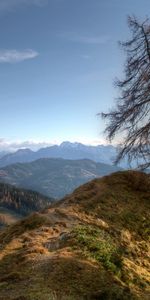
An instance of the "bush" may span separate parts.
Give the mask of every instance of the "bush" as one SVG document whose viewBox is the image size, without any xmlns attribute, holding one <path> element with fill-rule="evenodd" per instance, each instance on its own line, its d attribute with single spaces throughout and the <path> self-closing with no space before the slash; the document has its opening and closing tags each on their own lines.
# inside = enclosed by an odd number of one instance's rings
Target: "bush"
<svg viewBox="0 0 150 300">
<path fill-rule="evenodd" d="M 75 243 L 76 247 L 82 249 L 82 253 L 87 257 L 92 258 L 101 263 L 107 269 L 113 272 L 114 273 L 119 274 L 120 271 L 122 267 L 122 258 L 120 250 L 118 249 L 112 240 L 109 234 L 104 231 L 94 227 L 95 226 L 84 226 L 80 225 L 82 226 L 78 226 L 73 230 L 73 234 L 75 239 Z"/>
</svg>

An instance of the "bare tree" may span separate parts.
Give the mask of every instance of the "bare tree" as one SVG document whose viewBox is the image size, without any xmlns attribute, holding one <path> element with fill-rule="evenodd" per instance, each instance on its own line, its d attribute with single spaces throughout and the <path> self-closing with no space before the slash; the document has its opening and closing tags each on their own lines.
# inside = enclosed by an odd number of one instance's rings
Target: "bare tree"
<svg viewBox="0 0 150 300">
<path fill-rule="evenodd" d="M 118 163 L 122 158 L 127 157 L 130 163 L 134 160 L 136 160 L 138 165 L 144 169 L 150 166 L 150 26 L 149 19 L 141 23 L 134 17 L 128 17 L 128 22 L 132 35 L 132 39 L 124 43 L 120 43 L 124 50 L 127 56 L 125 68 L 124 72 L 125 76 L 124 80 L 117 80 L 116 85 L 120 91 L 120 96 L 117 100 L 115 109 L 107 113 L 101 113 L 102 117 L 108 121 L 105 131 L 107 137 L 110 141 L 116 137 L 121 136 L 122 138 L 121 146 L 115 162 Z"/>
</svg>

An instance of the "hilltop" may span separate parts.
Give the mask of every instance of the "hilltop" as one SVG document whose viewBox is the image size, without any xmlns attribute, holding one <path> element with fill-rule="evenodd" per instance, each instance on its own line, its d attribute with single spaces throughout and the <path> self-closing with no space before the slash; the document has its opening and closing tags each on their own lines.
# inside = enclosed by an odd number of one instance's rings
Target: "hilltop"
<svg viewBox="0 0 150 300">
<path fill-rule="evenodd" d="M 87 299 L 114 300 L 149 300 L 150 290 L 149 254 L 150 218 L 149 212 L 150 206 L 150 176 L 136 171 L 126 171 L 115 173 L 111 175 L 96 179 L 78 188 L 70 195 L 40 213 L 36 213 L 20 221 L 16 224 L 8 227 L 0 233 L 0 242 L 1 248 L 0 259 L 0 300 L 54 300 L 58 299 L 71 300 Z"/>
<path fill-rule="evenodd" d="M 87 159 L 77 160 L 69 160 L 58 158 L 43 158 L 32 162 L 23 164 L 19 163 L 8 166 L 0 170 L 0 181 L 14 185 L 22 188 L 31 189 L 41 193 L 49 197 L 59 199 L 67 194 L 72 193 L 74 189 L 83 184 L 97 177 L 103 176 L 121 169 L 118 167 L 100 163 L 95 162 Z"/>
<path fill-rule="evenodd" d="M 41 210 L 49 206 L 53 200 L 52 198 L 49 198 L 38 193 L 30 190 L 20 189 L 15 187 L 8 184 L 0 183 L 0 226 L 1 226 L 13 223 L 24 216 L 31 214 L 32 212 Z"/>
</svg>

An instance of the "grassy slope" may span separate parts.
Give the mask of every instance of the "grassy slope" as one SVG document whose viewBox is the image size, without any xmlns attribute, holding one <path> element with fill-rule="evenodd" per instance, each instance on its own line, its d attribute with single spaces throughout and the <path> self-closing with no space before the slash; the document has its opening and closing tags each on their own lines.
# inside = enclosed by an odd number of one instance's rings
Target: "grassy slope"
<svg viewBox="0 0 150 300">
<path fill-rule="evenodd" d="M 101 179 L 97 179 L 79 188 L 71 195 L 41 213 L 37 213 L 17 223 L 6 228 L 0 235 L 0 243 L 1 247 L 0 258 L 0 300 L 18 300 L 85 299 L 118 300 L 148 300 L 150 295 L 149 285 L 150 283 L 150 265 L 148 260 L 150 224 L 149 225 L 150 191 L 150 177 L 144 174 L 130 171 L 132 172 L 119 172 Z"/>
</svg>

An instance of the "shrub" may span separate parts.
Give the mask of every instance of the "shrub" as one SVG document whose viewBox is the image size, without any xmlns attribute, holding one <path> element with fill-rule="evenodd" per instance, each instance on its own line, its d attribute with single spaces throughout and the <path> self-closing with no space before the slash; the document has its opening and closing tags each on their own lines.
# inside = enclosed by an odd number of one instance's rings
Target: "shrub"
<svg viewBox="0 0 150 300">
<path fill-rule="evenodd" d="M 107 269 L 117 274 L 119 274 L 120 271 L 122 266 L 122 258 L 120 250 L 118 249 L 112 240 L 109 234 L 104 231 L 97 228 L 93 226 L 84 226 L 80 225 L 82 226 L 78 226 L 73 230 L 73 234 L 75 239 L 75 246 L 78 248 L 82 249 L 82 253 L 87 256 L 87 257 L 92 258 L 101 263 Z"/>
</svg>

